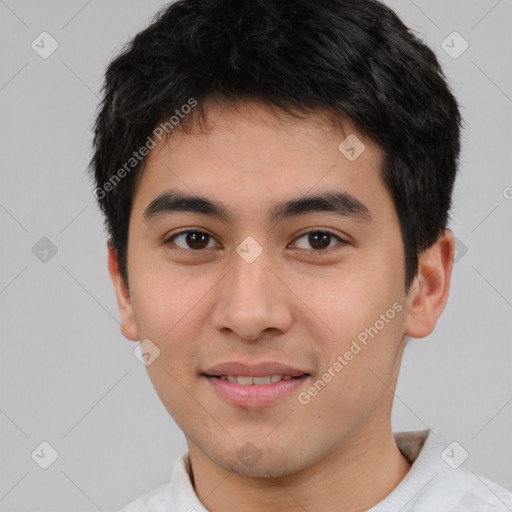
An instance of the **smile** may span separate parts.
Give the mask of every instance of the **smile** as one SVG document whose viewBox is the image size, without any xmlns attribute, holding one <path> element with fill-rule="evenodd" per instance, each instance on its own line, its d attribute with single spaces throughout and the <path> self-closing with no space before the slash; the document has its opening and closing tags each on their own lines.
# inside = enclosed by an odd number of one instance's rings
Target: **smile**
<svg viewBox="0 0 512 512">
<path fill-rule="evenodd" d="M 293 378 L 299 378 L 288 375 L 273 375 L 257 377 L 247 376 L 219 375 L 221 376 L 213 376 L 222 380 L 226 380 L 230 382 L 245 385 L 264 385 L 273 383 L 278 382 L 282 380 L 289 380 Z"/>
<path fill-rule="evenodd" d="M 268 407 L 274 404 L 279 400 L 294 396 L 299 392 L 304 383 L 310 376 L 308 373 L 300 376 L 280 375 L 271 375 L 258 377 L 225 375 L 217 376 L 202 375 L 217 397 L 230 405 L 246 408 Z"/>
</svg>

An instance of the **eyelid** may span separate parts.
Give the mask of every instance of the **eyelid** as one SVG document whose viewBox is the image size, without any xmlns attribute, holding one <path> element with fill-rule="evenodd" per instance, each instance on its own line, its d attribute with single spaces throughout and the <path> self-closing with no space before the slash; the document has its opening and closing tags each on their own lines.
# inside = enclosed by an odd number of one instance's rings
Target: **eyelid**
<svg viewBox="0 0 512 512">
<path fill-rule="evenodd" d="M 346 239 L 339 235 L 328 229 L 322 228 L 311 228 L 307 230 L 298 234 L 289 245 L 295 242 L 302 237 L 311 233 L 325 233 L 330 235 L 338 240 L 340 244 L 345 245 L 349 243 Z M 331 250 L 336 249 L 337 246 L 334 246 L 327 249 L 319 250 L 309 249 L 300 249 L 305 250 L 317 254 L 326 253 Z"/>
<path fill-rule="evenodd" d="M 212 239 L 219 243 L 217 239 L 211 234 L 203 229 L 199 228 L 187 228 L 176 232 L 171 233 L 170 235 L 165 235 L 163 243 L 165 245 L 170 244 L 173 240 L 179 236 L 189 233 L 198 233 L 203 234 L 208 236 Z M 201 250 L 185 249 L 176 245 L 177 249 L 176 250 L 192 253 L 198 254 L 205 251 L 206 249 Z"/>
<path fill-rule="evenodd" d="M 292 244 L 302 237 L 311 233 L 326 233 L 338 240 L 339 243 L 343 245 L 348 244 L 348 241 L 339 235 L 328 229 L 322 228 L 311 228 L 296 235 L 293 240 L 288 246 Z M 192 232 L 207 235 L 218 243 L 219 243 L 215 236 L 200 228 L 187 228 L 166 236 L 164 240 L 164 245 L 168 244 L 181 235 Z M 321 250 L 309 249 L 299 249 L 301 250 L 319 254 L 327 252 L 336 248 L 337 246 L 336 246 Z M 178 246 L 177 245 L 177 250 L 199 254 L 207 249 L 200 250 L 184 249 Z"/>
</svg>

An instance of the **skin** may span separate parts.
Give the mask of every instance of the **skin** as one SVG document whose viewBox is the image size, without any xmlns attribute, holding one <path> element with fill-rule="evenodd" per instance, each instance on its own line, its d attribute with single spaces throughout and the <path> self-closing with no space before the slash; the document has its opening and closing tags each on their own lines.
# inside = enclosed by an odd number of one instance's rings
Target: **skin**
<svg viewBox="0 0 512 512">
<path fill-rule="evenodd" d="M 209 105 L 210 131 L 176 135 L 166 144 L 160 143 L 152 150 L 135 193 L 129 228 L 128 259 L 129 290 L 120 275 L 115 252 L 109 247 L 108 263 L 119 306 L 122 332 L 131 341 L 150 339 L 162 352 L 146 369 L 160 398 L 187 438 L 195 491 L 209 511 L 360 511 L 371 507 L 390 494 L 411 468 L 398 449 L 391 432 L 391 406 L 406 336 L 427 337 L 444 308 L 448 295 L 454 248 L 452 233 L 447 230 L 438 241 L 421 255 L 418 273 L 409 293 L 405 294 L 403 246 L 396 209 L 378 171 L 383 156 L 380 148 L 345 123 L 343 133 L 335 130 L 320 113 L 295 121 L 256 102 L 244 102 L 236 109 Z M 358 334 L 374 324 L 396 302 L 403 308 L 306 406 L 300 403 L 295 392 L 266 407 L 239 407 L 224 401 L 200 374 L 209 366 L 226 361 L 254 362 L 277 361 L 303 369 L 311 374 L 299 391 L 307 390 L 349 347 Z M 272 224 L 267 212 L 274 203 L 313 193 L 335 190 L 349 193 L 365 205 L 371 214 L 371 221 L 324 212 L 300 215 Z M 150 223 L 143 221 L 143 211 L 160 194 L 171 189 L 201 195 L 223 203 L 233 217 L 228 223 L 204 214 L 185 212 L 163 215 Z M 364 152 L 352 163 L 338 149 L 339 143 L 352 132 L 367 146 Z M 166 243 L 171 234 L 188 229 L 209 233 L 201 253 L 187 245 L 185 236 Z M 240 257 L 235 248 L 249 235 L 261 245 L 263 253 L 250 265 Z M 342 237 L 345 244 L 333 237 L 327 249 L 316 249 L 302 233 L 312 228 Z M 261 457 L 253 466 L 242 462 L 236 455 L 249 441 Z"/>
</svg>

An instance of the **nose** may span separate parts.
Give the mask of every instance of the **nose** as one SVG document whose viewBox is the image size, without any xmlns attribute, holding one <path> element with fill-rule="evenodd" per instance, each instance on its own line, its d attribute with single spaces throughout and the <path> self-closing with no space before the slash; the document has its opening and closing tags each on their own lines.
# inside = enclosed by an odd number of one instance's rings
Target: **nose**
<svg viewBox="0 0 512 512">
<path fill-rule="evenodd" d="M 229 332 L 235 333 L 238 337 L 247 340 L 257 340 L 271 333 L 278 334 L 287 331 L 292 323 L 291 299 L 290 292 L 278 277 L 279 272 L 269 267 L 269 260 L 263 254 L 256 260 L 249 264 L 236 254 L 232 269 L 222 281 L 218 298 L 212 316 L 212 322 L 215 329 L 225 334 Z"/>
</svg>

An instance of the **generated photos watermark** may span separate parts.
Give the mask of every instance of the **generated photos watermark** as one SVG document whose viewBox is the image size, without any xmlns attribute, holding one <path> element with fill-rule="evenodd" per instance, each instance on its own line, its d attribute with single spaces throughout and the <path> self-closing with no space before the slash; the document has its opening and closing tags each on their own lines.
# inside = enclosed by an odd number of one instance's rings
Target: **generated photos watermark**
<svg viewBox="0 0 512 512">
<path fill-rule="evenodd" d="M 175 109 L 175 113 L 166 121 L 161 123 L 153 130 L 152 135 L 148 136 L 145 143 L 138 150 L 133 152 L 131 157 L 100 187 L 94 188 L 93 195 L 98 199 L 103 199 L 110 192 L 134 169 L 138 166 L 149 153 L 164 136 L 172 131 L 198 103 L 196 99 L 192 97 L 178 109 Z"/>
<path fill-rule="evenodd" d="M 403 306 L 399 302 L 395 302 L 385 313 L 380 314 L 379 318 L 373 325 L 362 330 L 357 336 L 357 340 L 353 340 L 349 348 L 342 355 L 338 355 L 335 362 L 327 369 L 315 383 L 306 390 L 299 393 L 297 397 L 298 401 L 303 405 L 309 404 L 314 397 L 326 387 L 328 383 L 340 373 L 354 358 L 358 354 L 366 347 L 370 338 L 372 339 L 378 335 L 390 321 L 394 319 L 397 313 L 401 313 Z"/>
</svg>

